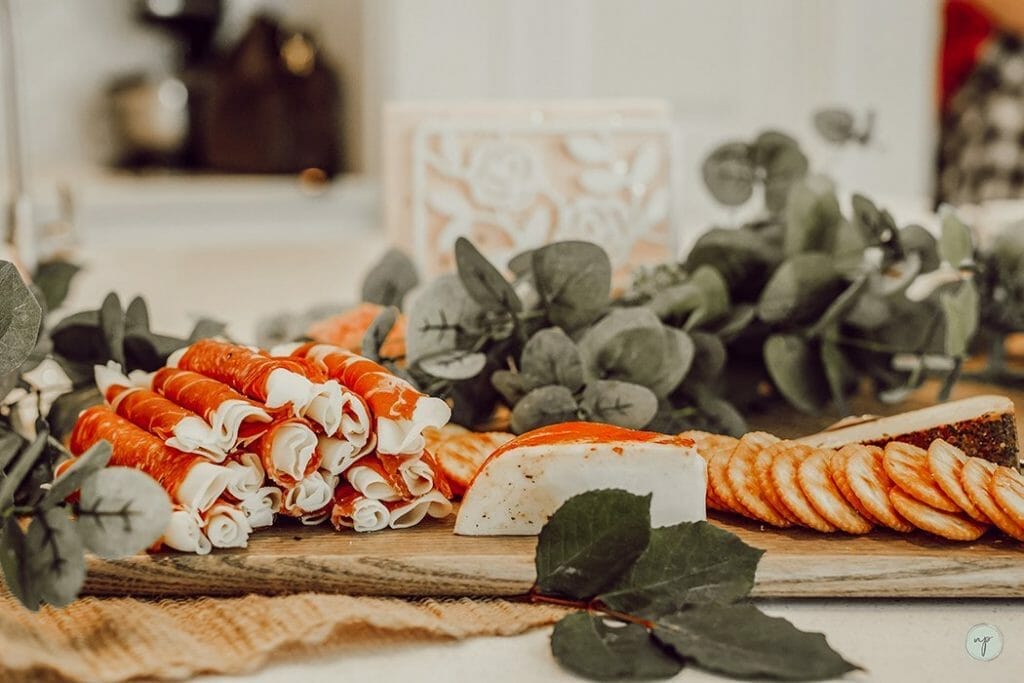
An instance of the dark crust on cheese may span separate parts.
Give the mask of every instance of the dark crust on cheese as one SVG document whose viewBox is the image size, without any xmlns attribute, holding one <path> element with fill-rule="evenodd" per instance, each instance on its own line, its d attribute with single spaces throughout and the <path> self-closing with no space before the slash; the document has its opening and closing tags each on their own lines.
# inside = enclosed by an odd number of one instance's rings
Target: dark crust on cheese
<svg viewBox="0 0 1024 683">
<path fill-rule="evenodd" d="M 865 441 L 864 444 L 884 447 L 889 441 L 899 441 L 927 449 L 934 439 L 943 439 L 962 450 L 969 456 L 982 458 L 1009 467 L 1019 469 L 1018 456 L 1018 439 L 1014 415 L 1006 413 L 990 413 L 975 418 L 933 428 L 909 433 L 888 435 L 872 441 Z"/>
</svg>

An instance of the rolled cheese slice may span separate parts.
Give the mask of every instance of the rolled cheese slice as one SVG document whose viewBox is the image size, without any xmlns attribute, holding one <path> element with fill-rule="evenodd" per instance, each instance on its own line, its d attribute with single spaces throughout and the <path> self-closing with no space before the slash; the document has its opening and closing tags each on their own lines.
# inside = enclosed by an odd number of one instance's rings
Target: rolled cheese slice
<svg viewBox="0 0 1024 683">
<path fill-rule="evenodd" d="M 453 506 L 450 500 L 437 491 L 432 491 L 411 501 L 405 501 L 387 504 L 389 511 L 388 527 L 395 529 L 408 528 L 417 525 L 428 515 L 434 518 L 443 518 L 452 513 Z"/>
<path fill-rule="evenodd" d="M 388 474 L 378 458 L 370 456 L 364 459 L 347 470 L 344 475 L 346 479 L 357 492 L 368 498 L 381 501 L 399 501 L 404 499 L 402 490 L 393 477 Z"/>
<path fill-rule="evenodd" d="M 284 489 L 283 511 L 293 517 L 302 517 L 311 513 L 321 513 L 331 504 L 335 487 L 337 483 L 337 477 L 325 476 L 322 472 L 316 471 L 292 486 Z"/>
<path fill-rule="evenodd" d="M 302 419 L 290 418 L 274 423 L 264 435 L 252 445 L 252 450 L 258 453 L 268 477 L 280 486 L 291 486 L 316 470 L 319 463 L 317 448 L 318 441 L 316 433 Z"/>
<path fill-rule="evenodd" d="M 259 455 L 248 452 L 241 452 L 232 455 L 223 465 L 233 472 L 234 478 L 228 485 L 226 492 L 236 500 L 241 501 L 254 494 L 265 484 L 266 474 Z"/>
<path fill-rule="evenodd" d="M 340 475 L 356 462 L 373 451 L 375 441 L 371 439 L 359 447 L 352 442 L 342 438 L 330 437 L 320 435 L 318 439 L 317 449 L 320 456 L 319 468 L 333 475 Z"/>
<path fill-rule="evenodd" d="M 202 521 L 200 516 L 195 512 L 179 506 L 172 513 L 166 530 L 157 545 L 166 546 L 179 551 L 203 555 L 208 554 L 212 548 L 211 542 L 203 532 L 201 525 Z"/>
<path fill-rule="evenodd" d="M 240 507 L 245 513 L 250 526 L 254 529 L 273 525 L 276 514 L 281 511 L 283 503 L 283 494 L 281 489 L 275 486 L 264 486 L 241 500 Z"/>
<path fill-rule="evenodd" d="M 502 446 L 488 458 L 464 495 L 455 526 L 455 533 L 465 535 L 537 535 L 550 516 L 570 497 L 595 489 L 622 489 L 638 495 L 652 494 L 651 523 L 657 527 L 705 519 L 706 466 L 689 439 L 589 422 L 574 422 L 554 425 L 523 434 Z"/>
<path fill-rule="evenodd" d="M 370 532 L 382 530 L 388 527 L 390 519 L 390 512 L 384 503 L 378 500 L 367 498 L 350 486 L 343 485 L 338 487 L 335 493 L 330 519 L 335 529 L 351 528 L 357 532 Z"/>
<path fill-rule="evenodd" d="M 247 546 L 247 541 L 252 529 L 248 521 L 247 516 L 240 506 L 225 500 L 220 500 L 209 509 L 203 516 L 203 525 L 205 533 L 213 547 L 222 548 L 243 548 Z"/>
<path fill-rule="evenodd" d="M 428 493 L 436 488 L 447 498 L 451 498 L 451 489 L 436 462 L 428 451 L 423 451 L 418 457 L 412 456 L 401 456 L 382 454 L 377 455 L 391 483 L 399 489 L 405 499 L 417 498 Z"/>
</svg>

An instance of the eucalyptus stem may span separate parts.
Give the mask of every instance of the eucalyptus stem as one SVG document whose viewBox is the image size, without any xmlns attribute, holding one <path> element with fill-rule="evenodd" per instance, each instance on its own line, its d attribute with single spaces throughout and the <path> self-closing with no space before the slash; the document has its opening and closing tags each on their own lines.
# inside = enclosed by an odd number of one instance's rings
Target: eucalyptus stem
<svg viewBox="0 0 1024 683">
<path fill-rule="evenodd" d="M 527 597 L 531 603 L 550 604 L 559 606 L 568 607 L 599 614 L 625 622 L 638 625 L 650 630 L 654 629 L 655 625 L 652 621 L 625 613 L 609 609 L 598 600 L 582 601 L 558 598 L 531 591 Z"/>
</svg>

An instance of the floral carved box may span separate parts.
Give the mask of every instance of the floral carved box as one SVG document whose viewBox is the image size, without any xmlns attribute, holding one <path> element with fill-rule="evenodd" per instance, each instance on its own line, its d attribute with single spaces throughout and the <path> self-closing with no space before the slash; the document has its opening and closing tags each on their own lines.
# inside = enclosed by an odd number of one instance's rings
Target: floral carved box
<svg viewBox="0 0 1024 683">
<path fill-rule="evenodd" d="M 624 273 L 627 266 L 663 261 L 675 255 L 676 239 L 673 229 L 673 139 L 667 105 L 654 101 L 568 102 L 451 104 L 393 103 L 386 108 L 384 141 L 386 220 L 392 242 L 408 249 L 424 273 L 433 274 L 453 269 L 453 244 L 460 235 L 468 237 L 497 264 L 502 266 L 517 253 L 555 240 L 584 239 L 604 245 L 618 272 Z"/>
</svg>

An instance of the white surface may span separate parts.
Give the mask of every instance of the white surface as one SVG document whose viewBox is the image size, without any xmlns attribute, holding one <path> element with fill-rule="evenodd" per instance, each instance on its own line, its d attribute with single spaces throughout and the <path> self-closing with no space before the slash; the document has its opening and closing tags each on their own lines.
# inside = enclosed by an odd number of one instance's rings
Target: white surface
<svg viewBox="0 0 1024 683">
<path fill-rule="evenodd" d="M 360 233 L 355 237 L 326 243 L 272 248 L 186 247 L 151 250 L 139 247 L 90 254 L 89 267 L 76 283 L 73 301 L 94 307 L 109 288 L 148 296 L 157 328 L 177 332 L 188 327 L 192 315 L 201 312 L 226 317 L 240 336 L 248 334 L 257 316 L 288 306 L 297 309 L 331 295 L 341 299 L 351 298 L 364 271 L 386 247 L 379 233 Z M 903 683 L 919 681 L 1017 681 L 1024 664 L 1024 605 L 1019 601 L 877 601 L 790 601 L 763 603 L 771 614 L 788 618 L 801 628 L 825 632 L 833 645 L 848 658 L 870 671 L 848 679 Z M 561 671 L 550 656 L 547 628 L 518 637 L 472 639 L 464 642 L 417 645 L 373 651 L 351 651 L 270 667 L 242 677 L 202 677 L 201 681 L 336 683 L 341 680 L 479 681 L 578 680 Z M 1004 635 L 1004 650 L 997 660 L 977 662 L 965 653 L 965 635 L 977 623 L 993 623 Z M 688 669 L 677 678 L 682 681 L 722 680 Z"/>
</svg>

